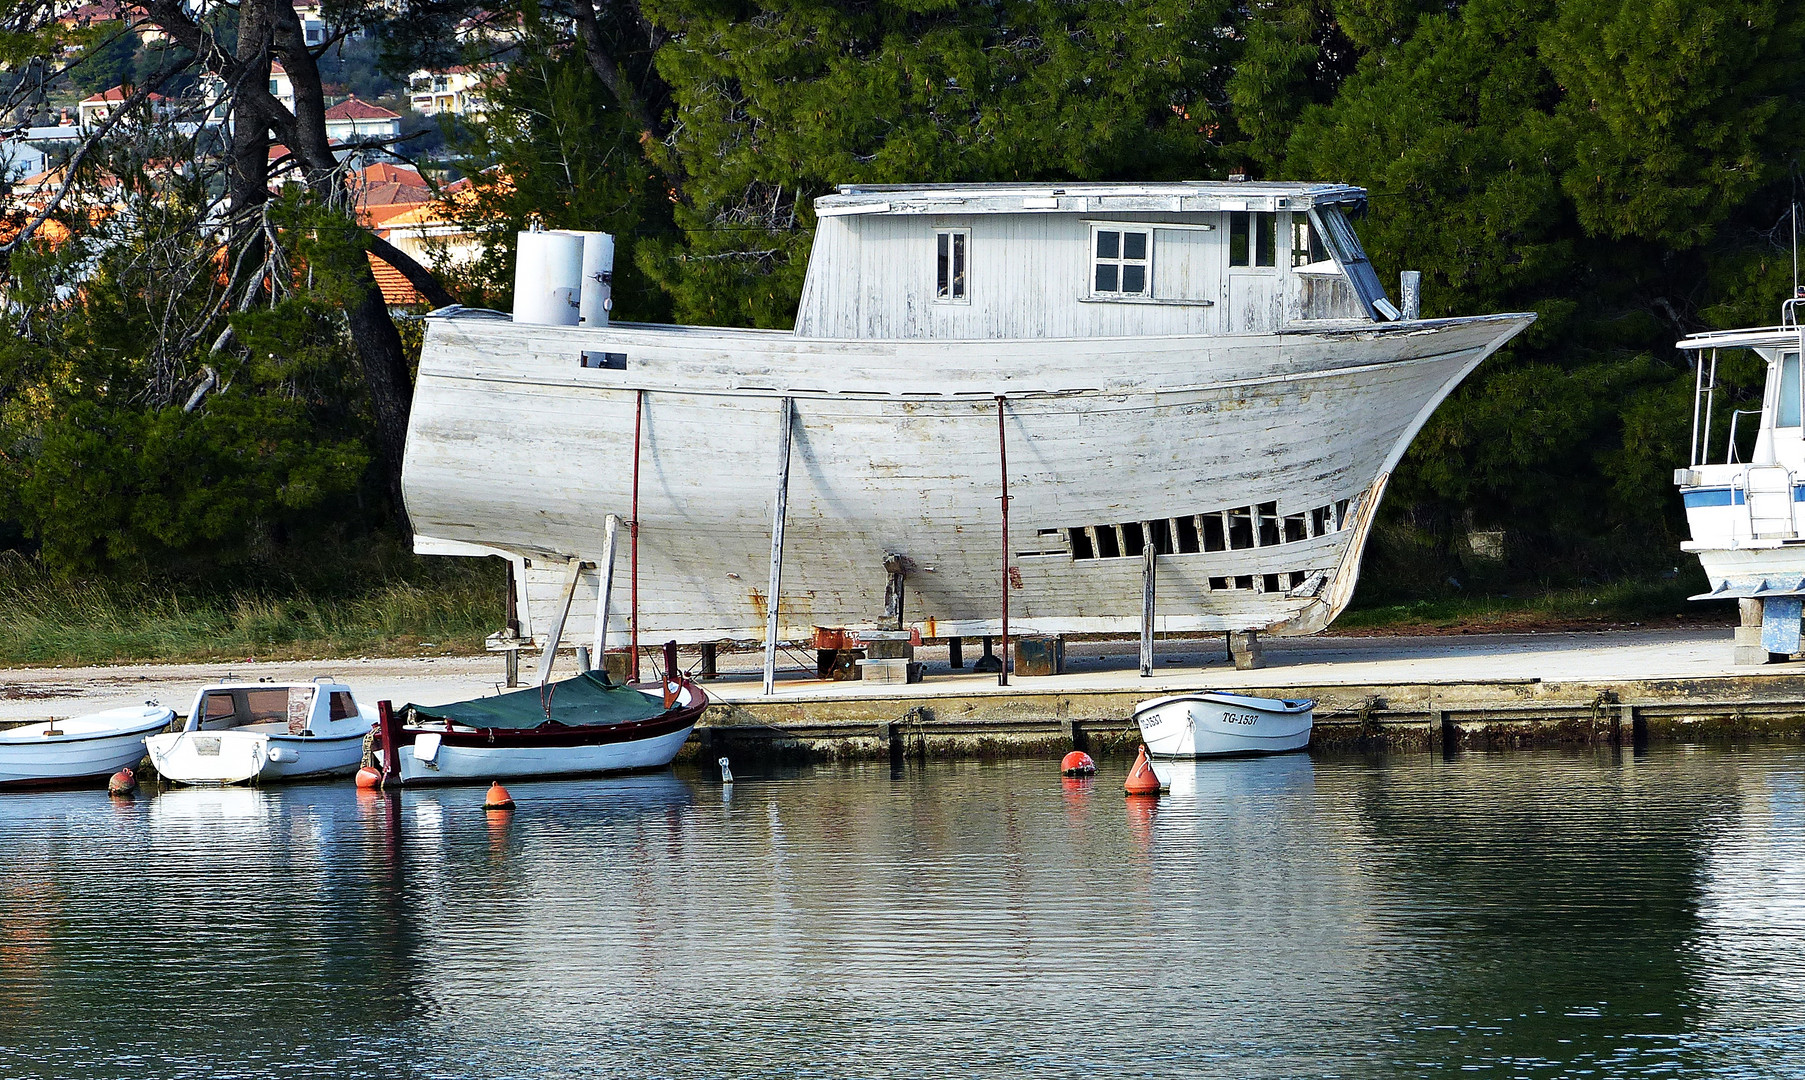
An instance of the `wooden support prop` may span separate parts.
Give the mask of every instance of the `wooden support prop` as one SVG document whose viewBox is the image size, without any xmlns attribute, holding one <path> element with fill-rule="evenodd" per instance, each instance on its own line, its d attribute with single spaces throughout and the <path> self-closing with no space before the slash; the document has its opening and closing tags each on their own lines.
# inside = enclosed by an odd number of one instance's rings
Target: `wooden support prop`
<svg viewBox="0 0 1805 1080">
<path fill-rule="evenodd" d="M 507 572 L 507 596 L 505 605 L 504 626 L 507 638 L 518 641 L 520 635 L 519 602 L 519 586 L 514 560 L 510 558 L 506 560 Z M 519 684 L 518 648 L 510 648 L 505 653 L 505 676 L 507 688 L 516 688 Z"/>
<path fill-rule="evenodd" d="M 1140 673 L 1142 677 L 1149 677 L 1153 674 L 1154 654 L 1154 631 L 1156 576 L 1156 549 L 1149 530 L 1143 548 L 1143 596 L 1140 643 Z"/>
<path fill-rule="evenodd" d="M 700 645 L 701 662 L 700 671 L 700 678 L 704 680 L 712 680 L 718 678 L 717 643 L 713 642 L 705 642 Z"/>
<path fill-rule="evenodd" d="M 782 399 L 780 412 L 779 455 L 777 485 L 773 514 L 769 585 L 766 599 L 767 619 L 763 674 L 763 693 L 769 695 L 774 693 L 777 640 L 779 629 L 779 607 L 781 591 L 781 574 L 785 525 L 787 517 L 787 492 L 790 469 L 794 406 L 793 399 L 787 396 Z"/>
<path fill-rule="evenodd" d="M 669 711 L 676 697 L 676 681 L 681 674 L 677 658 L 677 641 L 671 640 L 665 643 L 663 651 L 664 659 L 664 671 L 662 683 L 664 708 Z"/>
<path fill-rule="evenodd" d="M 599 567 L 599 580 L 591 657 L 594 664 L 599 668 L 602 664 L 606 649 L 606 634 L 611 604 L 611 595 L 619 518 L 614 514 L 608 514 L 605 520 L 604 551 Z"/>
<path fill-rule="evenodd" d="M 393 778 L 398 784 L 400 780 L 399 757 L 399 748 L 397 734 L 397 724 L 393 715 L 391 702 L 385 698 L 377 703 L 378 713 L 378 731 L 382 746 L 381 760 L 384 779 Z"/>
<path fill-rule="evenodd" d="M 1007 686 L 1010 660 L 1009 635 L 1010 552 L 1009 543 L 1009 504 L 1005 425 L 1005 396 L 996 396 L 999 440 L 999 460 L 1001 493 L 1002 561 L 1001 662 L 998 681 L 1000 686 Z"/>
<path fill-rule="evenodd" d="M 953 670 L 958 670 L 964 667 L 962 652 L 963 641 L 958 636 L 948 639 L 948 649 L 949 665 Z"/>
<path fill-rule="evenodd" d="M 644 391 L 636 389 L 630 535 L 630 602 L 631 606 L 630 625 L 630 646 L 631 650 L 630 681 L 637 684 L 640 680 L 638 579 L 638 557 L 640 525 L 639 489 L 640 485 L 641 443 Z"/>
<path fill-rule="evenodd" d="M 549 680 L 557 649 L 560 645 L 564 626 L 574 597 L 582 566 L 581 560 L 573 558 L 569 562 L 562 598 L 557 608 L 540 661 L 536 679 L 537 685 L 544 686 Z"/>
</svg>

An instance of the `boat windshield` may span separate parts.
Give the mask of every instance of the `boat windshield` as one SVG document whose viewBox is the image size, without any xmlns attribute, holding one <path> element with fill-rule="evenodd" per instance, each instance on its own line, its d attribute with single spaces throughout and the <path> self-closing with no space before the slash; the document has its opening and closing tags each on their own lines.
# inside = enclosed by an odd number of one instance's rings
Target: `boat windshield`
<svg viewBox="0 0 1805 1080">
<path fill-rule="evenodd" d="M 195 727 L 200 730 L 221 730 L 250 727 L 286 730 L 297 734 L 304 729 L 311 712 L 313 687 L 290 687 L 211 689 L 203 695 L 201 716 Z"/>
<path fill-rule="evenodd" d="M 1799 353 L 1784 353 L 1779 372 L 1779 386 L 1774 415 L 1774 427 L 1779 428 L 1797 428 L 1801 426 L 1800 365 Z"/>
</svg>

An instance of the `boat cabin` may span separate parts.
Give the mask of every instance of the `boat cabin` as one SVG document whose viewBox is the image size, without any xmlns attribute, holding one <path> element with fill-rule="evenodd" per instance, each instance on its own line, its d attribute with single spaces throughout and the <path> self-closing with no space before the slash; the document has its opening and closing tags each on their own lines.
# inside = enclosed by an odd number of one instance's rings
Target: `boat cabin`
<svg viewBox="0 0 1805 1080">
<path fill-rule="evenodd" d="M 846 185 L 814 202 L 818 225 L 796 323 L 797 336 L 836 339 L 1000 339 L 1267 333 L 1286 328 L 1400 319 L 1360 245 L 1351 221 L 1365 209 L 1365 190 L 1347 185 L 1249 182 L 1173 182 L 1169 183 L 1036 185 Z"/>
<path fill-rule="evenodd" d="M 185 730 L 213 731 L 242 730 L 264 734 L 315 735 L 336 734 L 339 729 L 360 722 L 361 711 L 347 686 L 318 682 L 307 684 L 271 684 L 265 683 L 212 686 L 198 692 Z"/>
</svg>

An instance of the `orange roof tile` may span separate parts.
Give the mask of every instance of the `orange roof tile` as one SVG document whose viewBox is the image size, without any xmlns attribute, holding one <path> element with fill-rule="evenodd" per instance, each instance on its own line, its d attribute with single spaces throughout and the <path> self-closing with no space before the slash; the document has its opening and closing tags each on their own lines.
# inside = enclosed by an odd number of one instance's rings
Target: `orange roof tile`
<svg viewBox="0 0 1805 1080">
<path fill-rule="evenodd" d="M 384 298 L 385 304 L 390 307 L 410 307 L 427 305 L 427 301 L 399 271 L 373 254 L 369 254 L 371 269 Z"/>
</svg>

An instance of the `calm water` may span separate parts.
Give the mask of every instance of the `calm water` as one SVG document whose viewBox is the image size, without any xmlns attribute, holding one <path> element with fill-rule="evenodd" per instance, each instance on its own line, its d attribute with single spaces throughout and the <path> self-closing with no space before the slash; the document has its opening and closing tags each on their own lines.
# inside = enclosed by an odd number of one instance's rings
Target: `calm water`
<svg viewBox="0 0 1805 1080">
<path fill-rule="evenodd" d="M 369 797 L 344 784 L 275 790 L 175 791 L 117 807 L 92 792 L 0 797 L 0 1075 L 174 1077 L 982 1076 L 1481 1077 L 1797 1076 L 1805 1073 L 1805 750 L 1775 746 L 1741 751 L 1659 748 L 1643 756 L 1605 752 L 1222 761 L 1186 770 L 1152 813 L 1125 804 L 1118 761 L 1091 788 L 1061 783 L 1050 763 L 832 769 L 740 779 L 729 793 L 700 774 L 513 787 L 522 808 L 502 824 L 485 819 L 479 788 Z"/>
</svg>

